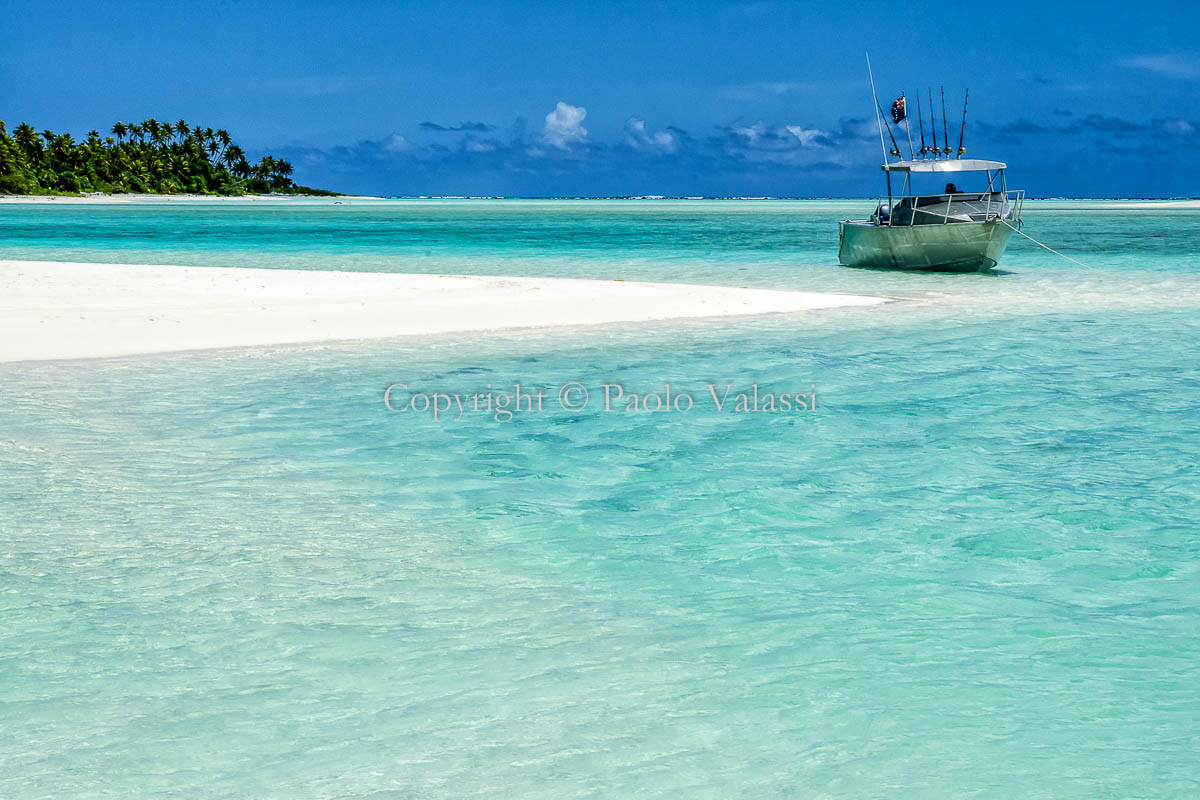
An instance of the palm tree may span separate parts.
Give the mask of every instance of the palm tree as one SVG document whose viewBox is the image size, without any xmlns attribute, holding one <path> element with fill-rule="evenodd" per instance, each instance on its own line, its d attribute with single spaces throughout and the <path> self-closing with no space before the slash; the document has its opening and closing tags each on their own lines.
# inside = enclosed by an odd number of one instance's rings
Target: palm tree
<svg viewBox="0 0 1200 800">
<path fill-rule="evenodd" d="M 16 173 L 19 167 L 16 151 L 8 147 L 0 146 L 0 176 L 4 175 L 8 175 Z M 0 134 L 4 133 L 1 127 L 0 129 Z"/>
<path fill-rule="evenodd" d="M 14 131 L 14 138 L 25 154 L 28 160 L 35 162 L 39 161 L 42 154 L 42 146 L 37 134 L 33 127 L 28 124 L 23 122 Z"/>
<path fill-rule="evenodd" d="M 123 122 L 117 121 L 112 127 L 112 131 L 118 142 L 122 142 L 129 129 Z"/>
<path fill-rule="evenodd" d="M 266 179 L 273 175 L 275 170 L 275 163 L 274 158 L 268 155 L 263 157 L 260 161 L 254 168 L 255 178 Z"/>
<path fill-rule="evenodd" d="M 231 145 L 225 149 L 221 157 L 224 162 L 232 172 L 234 167 L 237 163 L 245 163 L 244 153 L 238 145 Z"/>
<path fill-rule="evenodd" d="M 163 136 L 162 125 L 153 117 L 143 121 L 143 129 L 148 136 L 152 144 L 159 145 L 163 142 Z"/>
<path fill-rule="evenodd" d="M 175 124 L 175 128 L 181 139 L 185 139 L 192 129 L 184 119 L 180 119 Z"/>
<path fill-rule="evenodd" d="M 74 154 L 75 144 L 73 138 L 69 134 L 62 134 L 53 137 L 51 141 L 51 154 L 58 160 L 62 162 L 67 162 Z"/>
</svg>

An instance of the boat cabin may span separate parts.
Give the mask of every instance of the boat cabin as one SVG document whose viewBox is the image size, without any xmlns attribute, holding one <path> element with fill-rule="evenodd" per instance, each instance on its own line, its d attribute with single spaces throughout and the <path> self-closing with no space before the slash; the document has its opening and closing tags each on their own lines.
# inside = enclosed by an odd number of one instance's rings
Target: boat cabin
<svg viewBox="0 0 1200 800">
<path fill-rule="evenodd" d="M 887 175 L 888 195 L 886 204 L 881 196 L 871 220 L 874 224 L 893 226 L 936 225 L 1006 219 L 1012 216 L 1014 202 L 1020 203 L 1023 193 L 1012 193 L 1007 191 L 1004 162 L 962 158 L 950 160 L 916 160 L 891 162 L 881 166 Z M 966 190 L 956 185 L 971 174 L 982 173 L 986 184 L 977 189 L 980 180 Z M 904 176 L 899 195 L 893 195 L 892 172 Z M 932 189 L 930 194 L 916 194 L 915 184 L 919 181 Z"/>
</svg>

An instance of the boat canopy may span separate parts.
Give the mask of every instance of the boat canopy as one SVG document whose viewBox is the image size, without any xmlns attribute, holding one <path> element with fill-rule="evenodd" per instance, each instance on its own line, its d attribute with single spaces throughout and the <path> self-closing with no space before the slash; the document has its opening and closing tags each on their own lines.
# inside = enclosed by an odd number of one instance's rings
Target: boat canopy
<svg viewBox="0 0 1200 800">
<path fill-rule="evenodd" d="M 943 173 L 974 171 L 988 171 L 1004 169 L 1008 166 L 1004 162 L 975 159 L 956 159 L 934 160 L 921 160 L 899 161 L 886 164 L 881 167 L 884 171 Z"/>
</svg>

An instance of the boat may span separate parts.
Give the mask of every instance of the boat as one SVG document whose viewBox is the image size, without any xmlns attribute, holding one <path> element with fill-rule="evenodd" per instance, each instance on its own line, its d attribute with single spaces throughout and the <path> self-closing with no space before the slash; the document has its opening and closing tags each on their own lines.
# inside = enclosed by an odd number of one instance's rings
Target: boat
<svg viewBox="0 0 1200 800">
<path fill-rule="evenodd" d="M 840 222 L 839 260 L 843 265 L 910 270 L 932 270 L 970 272 L 992 269 L 997 265 L 1014 231 L 1019 227 L 1024 190 L 1008 190 L 1005 184 L 1005 162 L 974 159 L 929 159 L 891 162 L 882 167 L 889 173 L 904 173 L 904 183 L 899 197 L 878 198 L 875 212 L 867 220 L 844 220 Z M 913 194 L 909 192 L 912 174 L 935 173 L 941 175 L 986 172 L 986 187 L 980 192 L 945 192 L 934 194 Z"/>
<path fill-rule="evenodd" d="M 943 147 L 937 147 L 936 120 L 932 118 L 932 96 L 930 92 L 931 119 L 934 147 L 925 146 L 923 114 L 920 126 L 921 148 L 914 152 L 906 114 L 904 93 L 892 106 L 892 117 L 898 126 L 902 120 L 909 135 L 910 159 L 904 161 L 893 135 L 891 155 L 898 160 L 889 161 L 885 151 L 882 168 L 887 179 L 887 196 L 877 198 L 875 210 L 868 220 L 842 220 L 839 225 L 839 262 L 845 266 L 890 269 L 974 272 L 992 269 L 998 264 L 1012 234 L 1019 229 L 1025 191 L 1006 188 L 1006 162 L 963 158 L 962 127 L 955 158 L 948 146 L 943 92 Z M 940 183 L 951 177 L 940 192 L 919 195 L 914 185 L 918 180 L 928 183 L 931 175 Z M 961 191 L 953 181 L 981 174 L 979 191 Z M 903 177 L 899 195 L 893 195 L 893 175 Z M 877 123 L 883 115 L 876 99 Z M 965 128 L 966 101 L 964 97 L 963 124 Z M 880 124 L 880 140 L 883 148 L 883 128 Z"/>
</svg>

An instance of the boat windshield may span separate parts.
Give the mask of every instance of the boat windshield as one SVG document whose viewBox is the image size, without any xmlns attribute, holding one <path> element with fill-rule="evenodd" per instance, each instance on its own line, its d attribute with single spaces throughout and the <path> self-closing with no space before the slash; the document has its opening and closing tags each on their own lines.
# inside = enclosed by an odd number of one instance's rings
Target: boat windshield
<svg viewBox="0 0 1200 800">
<path fill-rule="evenodd" d="M 965 171 L 954 173 L 906 173 L 901 188 L 900 197 L 917 196 L 968 194 L 978 194 L 990 192 L 1001 192 L 1007 189 L 1003 170 L 982 170 L 980 171 Z"/>
<path fill-rule="evenodd" d="M 1006 193 L 996 192 L 957 192 L 922 195 L 913 195 L 897 198 L 888 211 L 891 225 L 923 225 L 981 221 L 1007 216 L 1010 206 Z"/>
</svg>

